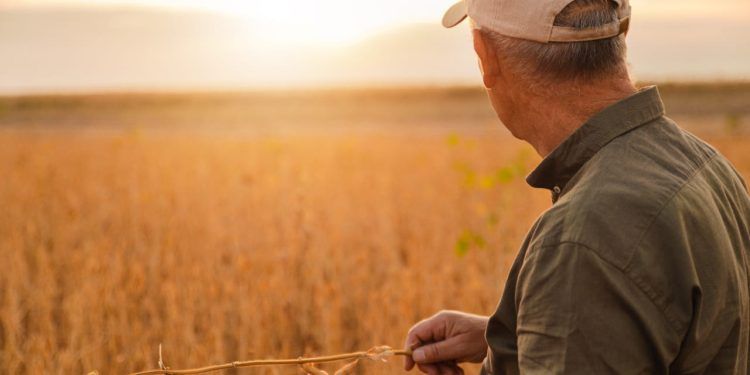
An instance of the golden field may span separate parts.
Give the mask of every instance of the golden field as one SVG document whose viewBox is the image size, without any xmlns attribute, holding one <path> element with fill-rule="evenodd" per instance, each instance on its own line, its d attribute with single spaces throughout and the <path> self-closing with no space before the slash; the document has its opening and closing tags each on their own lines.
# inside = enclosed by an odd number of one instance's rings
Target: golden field
<svg viewBox="0 0 750 375">
<path fill-rule="evenodd" d="M 157 347 L 162 343 L 165 363 L 176 369 L 242 360 L 320 355 L 362 350 L 381 344 L 400 346 L 409 326 L 443 308 L 490 315 L 499 299 L 506 274 L 528 226 L 551 204 L 548 192 L 529 189 L 523 179 L 539 160 L 531 148 L 509 136 L 494 118 L 481 91 L 473 89 L 422 89 L 402 90 L 132 95 L 0 98 L 0 358 L 0 373 L 118 374 L 157 367 Z M 708 140 L 733 162 L 744 176 L 750 176 L 750 84 L 666 85 L 663 91 L 670 115 L 687 128 Z M 401 373 L 399 357 L 386 363 L 362 363 L 362 374 Z M 245 374 L 297 374 L 299 369 L 284 366 L 228 371 Z"/>
</svg>

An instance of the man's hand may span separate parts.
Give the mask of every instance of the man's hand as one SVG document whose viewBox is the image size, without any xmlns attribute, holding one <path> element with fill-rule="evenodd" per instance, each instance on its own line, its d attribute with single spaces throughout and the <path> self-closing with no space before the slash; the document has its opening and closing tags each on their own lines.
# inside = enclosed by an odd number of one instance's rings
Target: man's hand
<svg viewBox="0 0 750 375">
<path fill-rule="evenodd" d="M 488 321 L 488 317 L 465 313 L 457 311 L 442 311 L 418 323 L 409 330 L 405 343 L 405 349 L 413 349 L 412 357 L 406 357 L 404 364 L 405 370 L 410 371 L 416 365 L 422 372 L 430 375 L 455 374 L 464 374 L 463 370 L 459 367 L 457 363 L 466 362 L 480 363 L 485 358 L 487 351 L 487 343 L 485 337 L 485 332 Z"/>
</svg>

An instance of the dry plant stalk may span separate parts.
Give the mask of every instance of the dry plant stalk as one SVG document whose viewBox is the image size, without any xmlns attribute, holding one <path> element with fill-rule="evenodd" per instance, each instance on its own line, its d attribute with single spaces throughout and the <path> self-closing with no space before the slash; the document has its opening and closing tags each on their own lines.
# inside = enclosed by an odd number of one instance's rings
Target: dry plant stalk
<svg viewBox="0 0 750 375">
<path fill-rule="evenodd" d="M 386 362 L 388 357 L 396 355 L 409 356 L 412 354 L 412 350 L 396 350 L 384 345 L 374 347 L 366 351 L 362 351 L 328 356 L 291 359 L 274 359 L 241 361 L 192 369 L 176 370 L 172 370 L 164 364 L 160 344 L 159 349 L 159 360 L 158 362 L 160 369 L 150 370 L 130 374 L 133 375 L 155 375 L 159 374 L 168 375 L 176 375 L 199 374 L 236 368 L 259 366 L 288 365 L 298 365 L 307 375 L 328 375 L 328 373 L 315 367 L 316 363 L 334 362 L 349 359 L 355 360 L 345 365 L 336 371 L 333 375 L 345 375 L 354 369 L 358 363 L 360 359 L 365 358 L 376 361 L 381 361 Z"/>
</svg>

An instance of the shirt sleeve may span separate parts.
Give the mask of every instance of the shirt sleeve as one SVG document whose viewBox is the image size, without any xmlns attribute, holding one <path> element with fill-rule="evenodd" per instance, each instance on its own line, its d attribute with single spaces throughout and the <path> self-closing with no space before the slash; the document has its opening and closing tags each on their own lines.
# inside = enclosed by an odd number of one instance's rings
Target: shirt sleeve
<svg viewBox="0 0 750 375">
<path fill-rule="evenodd" d="M 564 243 L 558 245 L 532 249 L 527 255 L 521 268 L 516 288 L 518 351 L 518 366 L 521 374 L 562 374 L 667 373 L 670 359 L 679 348 L 679 339 L 659 307 L 655 305 L 642 289 L 622 271 L 600 257 L 596 251 L 574 243 Z"/>
</svg>

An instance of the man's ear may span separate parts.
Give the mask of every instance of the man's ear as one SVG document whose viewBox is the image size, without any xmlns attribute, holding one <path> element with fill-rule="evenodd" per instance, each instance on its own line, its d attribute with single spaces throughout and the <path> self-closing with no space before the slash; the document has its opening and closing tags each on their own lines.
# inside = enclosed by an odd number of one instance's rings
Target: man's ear
<svg viewBox="0 0 750 375">
<path fill-rule="evenodd" d="M 499 67 L 495 49 L 478 29 L 472 29 L 474 49 L 479 59 L 480 70 L 483 77 L 484 86 L 489 89 L 494 87 L 497 82 L 497 77 L 499 73 Z"/>
</svg>

